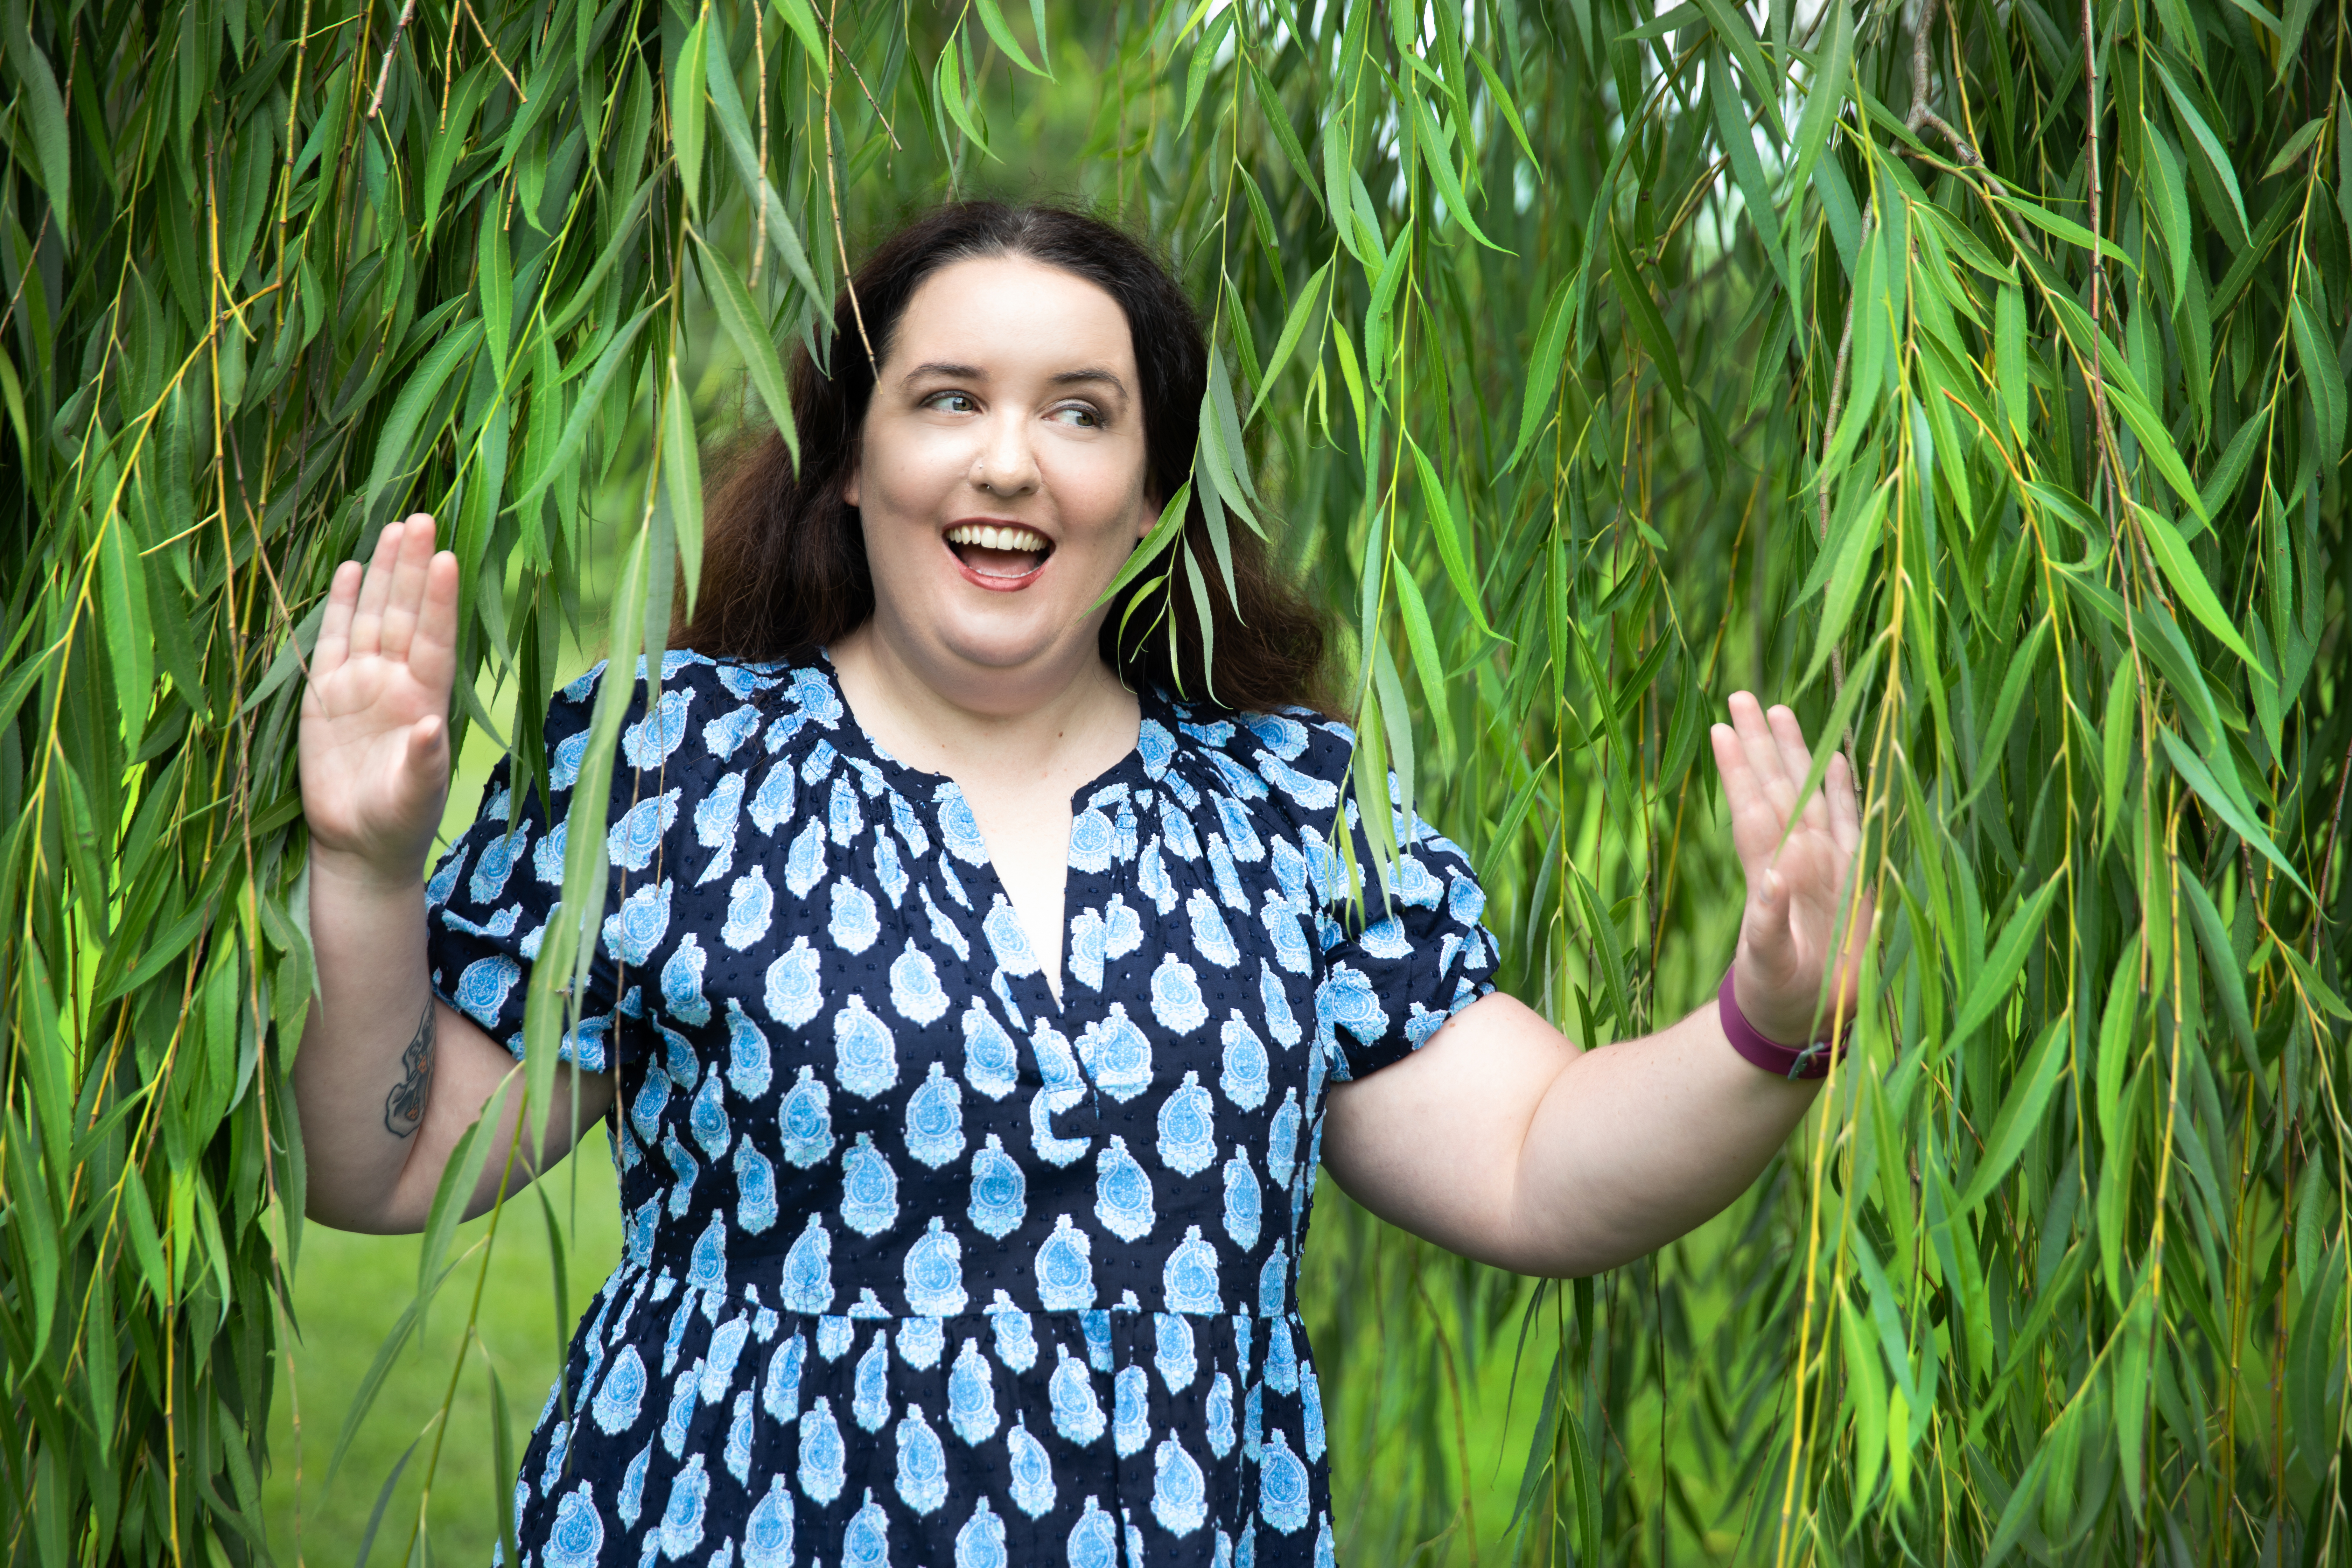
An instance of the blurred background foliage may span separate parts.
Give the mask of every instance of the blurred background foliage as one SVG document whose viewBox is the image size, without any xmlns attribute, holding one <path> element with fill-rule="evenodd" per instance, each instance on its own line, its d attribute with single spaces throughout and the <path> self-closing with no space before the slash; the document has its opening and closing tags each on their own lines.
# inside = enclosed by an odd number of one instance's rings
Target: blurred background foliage
<svg viewBox="0 0 2352 1568">
<path fill-rule="evenodd" d="M 1096 203 L 1156 240 L 1213 316 L 1218 358 L 1194 482 L 1207 510 L 1161 559 L 1170 591 L 1215 590 L 1211 533 L 1260 526 L 1332 611 L 1367 777 L 1391 766 L 1481 867 L 1514 989 L 1594 1046 L 1703 1002 L 1729 958 L 1739 889 L 1699 742 L 1727 690 L 1752 683 L 1858 755 L 1880 933 L 1859 1040 L 1788 1153 L 1730 1213 L 1652 1258 L 1595 1279 L 1540 1285 L 1453 1260 L 1327 1195 L 1305 1300 L 1330 1393 L 1343 1556 L 1353 1563 L 2323 1563 L 2348 1554 L 2345 851 L 2346 435 L 2352 163 L 2346 0 L 1727 0 L 849 5 L 832 0 L 5 1 L 0 17 L 0 1352 L 5 1359 L 0 1538 L 11 1563 L 480 1559 L 564 1313 L 614 1255 L 601 1150 L 484 1221 L 399 1243 L 306 1231 L 285 1067 L 310 992 L 292 735 L 303 648 L 333 565 L 406 510 L 431 510 L 465 562 L 461 787 L 509 743 L 533 767 L 546 693 L 587 664 L 664 643 L 670 575 L 698 562 L 703 453 L 782 416 L 782 363 L 821 332 L 845 261 L 908 211 L 955 191 Z M 539 964 L 538 1037 L 556 1028 L 562 953 Z"/>
</svg>

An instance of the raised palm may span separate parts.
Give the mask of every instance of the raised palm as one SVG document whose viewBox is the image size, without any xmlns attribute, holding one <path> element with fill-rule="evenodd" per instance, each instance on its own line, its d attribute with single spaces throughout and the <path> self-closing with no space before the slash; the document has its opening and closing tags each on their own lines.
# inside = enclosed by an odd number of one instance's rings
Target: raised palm
<svg viewBox="0 0 2352 1568">
<path fill-rule="evenodd" d="M 421 514 L 385 528 L 368 567 L 346 561 L 336 573 L 311 664 L 301 713 L 299 759 L 304 810 L 316 852 L 342 858 L 389 879 L 418 876 L 439 820 L 448 780 L 447 716 L 453 683 L 458 570 L 454 554 L 434 552 L 434 520 Z"/>
<path fill-rule="evenodd" d="M 1811 766 L 1811 753 L 1795 714 L 1783 706 L 1764 712 L 1752 695 L 1741 691 L 1730 697 L 1731 724 L 1713 726 L 1714 751 L 1723 779 L 1735 846 L 1746 873 L 1748 889 L 1735 967 L 1735 994 L 1748 1020 L 1768 1037 L 1794 1046 L 1828 1033 L 1830 1009 L 1851 1020 L 1857 1005 L 1862 956 L 1874 915 L 1871 899 L 1848 887 L 1862 835 L 1852 773 L 1843 754 L 1831 758 L 1822 788 L 1800 804 L 1797 794 Z"/>
</svg>

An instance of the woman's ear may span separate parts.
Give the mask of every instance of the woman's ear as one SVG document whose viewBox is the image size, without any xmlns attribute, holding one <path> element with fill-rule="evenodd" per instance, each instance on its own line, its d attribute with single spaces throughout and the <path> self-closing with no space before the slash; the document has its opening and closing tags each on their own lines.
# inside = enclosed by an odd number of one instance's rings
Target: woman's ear
<svg viewBox="0 0 2352 1568">
<path fill-rule="evenodd" d="M 854 455 L 849 462 L 842 485 L 842 499 L 847 506 L 855 508 L 860 505 L 860 480 L 862 463 L 860 457 Z"/>
</svg>

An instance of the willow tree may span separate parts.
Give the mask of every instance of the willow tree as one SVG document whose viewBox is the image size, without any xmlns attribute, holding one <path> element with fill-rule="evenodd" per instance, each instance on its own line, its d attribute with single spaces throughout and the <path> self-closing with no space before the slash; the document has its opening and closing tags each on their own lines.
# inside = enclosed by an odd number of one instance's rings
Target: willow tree
<svg viewBox="0 0 2352 1568">
<path fill-rule="evenodd" d="M 1516 989 L 1590 1045 L 1639 1031 L 1706 996 L 1728 958 L 1736 884 L 1698 738 L 1732 685 L 1784 695 L 1859 760 L 1879 925 L 1864 1026 L 1805 1133 L 1730 1216 L 1616 1277 L 1542 1287 L 1451 1260 L 1329 1200 L 1307 1295 L 1329 1371 L 1347 1552 L 1356 1561 L 1699 1562 L 2340 1562 L 2346 1553 L 2347 1162 L 2345 456 L 2352 164 L 2345 0 L 2044 0 L 1302 4 L 881 5 L 747 0 L 9 2 L 0 21 L 0 467 L 11 518 L 0 539 L 0 1344 L 6 1359 L 0 1531 L 12 1563 L 243 1563 L 266 1555 L 256 1476 L 301 1235 L 303 1159 L 285 1074 L 311 991 L 292 735 L 304 647 L 334 564 L 406 509 L 431 509 L 470 563 L 457 716 L 541 771 L 540 716 L 567 648 L 630 659 L 665 643 L 673 576 L 696 581 L 703 448 L 787 412 L 782 364 L 820 335 L 847 258 L 902 209 L 953 191 L 1055 192 L 1111 208 L 1169 248 L 1213 318 L 1217 354 L 1192 480 L 1212 531 L 1264 531 L 1331 607 L 1367 781 L 1390 768 L 1479 861 Z M 1201 536 L 1156 542 L 1163 592 L 1223 591 Z M 553 933 L 533 998 L 534 1038 L 551 1039 L 579 931 Z M 1509 1455 L 1472 1440 L 1471 1401 L 1509 1384 Z M 453 1269 L 446 1209 L 425 1238 L 420 1300 Z M 1509 1518 L 1470 1503 L 1498 1463 L 1523 1478 Z"/>
</svg>

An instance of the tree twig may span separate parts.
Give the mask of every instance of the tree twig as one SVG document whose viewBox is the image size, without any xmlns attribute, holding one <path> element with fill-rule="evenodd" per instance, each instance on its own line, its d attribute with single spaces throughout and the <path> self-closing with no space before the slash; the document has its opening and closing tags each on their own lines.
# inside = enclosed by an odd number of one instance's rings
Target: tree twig
<svg viewBox="0 0 2352 1568">
<path fill-rule="evenodd" d="M 1912 99 L 1906 123 L 1914 133 L 1924 128 L 1934 129 L 1948 141 L 1962 165 L 1982 171 L 1998 192 L 2000 186 L 1973 146 L 1930 106 L 1931 77 L 1931 40 L 1938 0 L 1923 0 L 1915 28 L 1911 65 Z M 1817 481 L 1817 536 L 1826 548 L 1831 515 L 1831 478 L 1827 462 L 1843 407 L 1850 365 L 1857 300 L 1850 296 L 1833 369 Z M 1833 647 L 1830 655 L 1834 689 L 1842 695 L 1846 676 L 1842 648 Z M 1874 197 L 1864 203 L 1860 231 L 1866 239 L 1874 225 Z M 1849 731 L 1846 750 L 1853 754 L 1853 739 Z M 2089 0 L 2084 0 L 2086 22 Z"/>
<path fill-rule="evenodd" d="M 370 104 L 365 119 L 372 121 L 379 112 L 393 61 L 407 26 L 414 16 L 415 0 L 404 0 L 403 8 L 397 19 L 393 36 L 384 51 Z"/>
<path fill-rule="evenodd" d="M 2317 867 L 2314 888 L 2314 922 L 2311 939 L 2311 963 L 2317 964 L 2321 936 L 2326 925 L 2328 877 L 2335 852 L 2338 829 L 2342 819 L 2347 781 L 2352 781 L 2352 741 L 2347 741 L 2345 755 L 2339 769 L 2338 784 L 2331 814 L 2328 835 Z"/>
<path fill-rule="evenodd" d="M 903 150 L 890 121 L 848 51 L 840 45 L 835 31 L 833 15 L 829 11 L 824 22 L 824 30 L 829 52 L 838 56 L 848 68 L 889 140 L 894 152 Z M 826 68 L 829 79 L 832 68 L 829 60 Z"/>
<path fill-rule="evenodd" d="M 1912 96 L 1906 123 L 1915 134 L 1924 128 L 1932 128 L 1949 141 L 1960 163 L 1971 167 L 1982 167 L 1982 160 L 1965 137 L 1930 107 L 1930 38 L 1937 0 L 1924 0 L 1915 33 L 1912 63 Z"/>
<path fill-rule="evenodd" d="M 835 166 L 832 107 L 834 75 L 830 55 L 825 64 L 823 113 L 825 171 L 833 228 L 843 271 L 844 288 L 849 300 L 861 341 L 875 375 L 879 376 L 878 360 L 864 320 L 846 249 Z M 826 35 L 830 41 L 840 0 L 832 0 L 825 20 Z"/>
<path fill-rule="evenodd" d="M 45 205 L 40 223 L 26 253 L 28 258 L 27 264 L 20 270 L 19 282 L 12 292 L 5 311 L 0 311 L 0 331 L 5 331 L 11 321 L 27 282 L 34 269 L 31 259 L 36 257 L 46 235 L 55 206 Z"/>
<path fill-rule="evenodd" d="M 763 261 L 768 191 L 768 140 L 769 134 L 767 89 L 768 75 L 764 50 L 763 15 L 765 7 L 757 4 L 752 6 L 755 34 L 754 58 L 758 74 L 758 92 L 760 132 L 757 166 L 761 176 L 753 229 L 753 247 L 750 277 L 751 287 L 757 287 Z"/>
<path fill-rule="evenodd" d="M 2089 378 L 2095 424 L 2092 445 L 2097 477 L 2104 490 L 2112 532 L 2120 478 L 2109 448 L 2107 411 L 2101 362 L 2100 324 L 2104 276 L 2102 253 L 2102 204 L 2098 132 L 2099 110 L 2095 75 L 2095 49 L 2092 0 L 2082 0 L 2080 29 L 2085 75 L 2088 195 L 2088 225 L 2092 237 L 2088 314 L 2091 325 Z"/>
<path fill-rule="evenodd" d="M 528 95 L 500 56 L 494 42 L 469 0 L 457 0 L 484 43 L 492 60 L 515 93 L 520 102 L 528 103 Z"/>
</svg>

